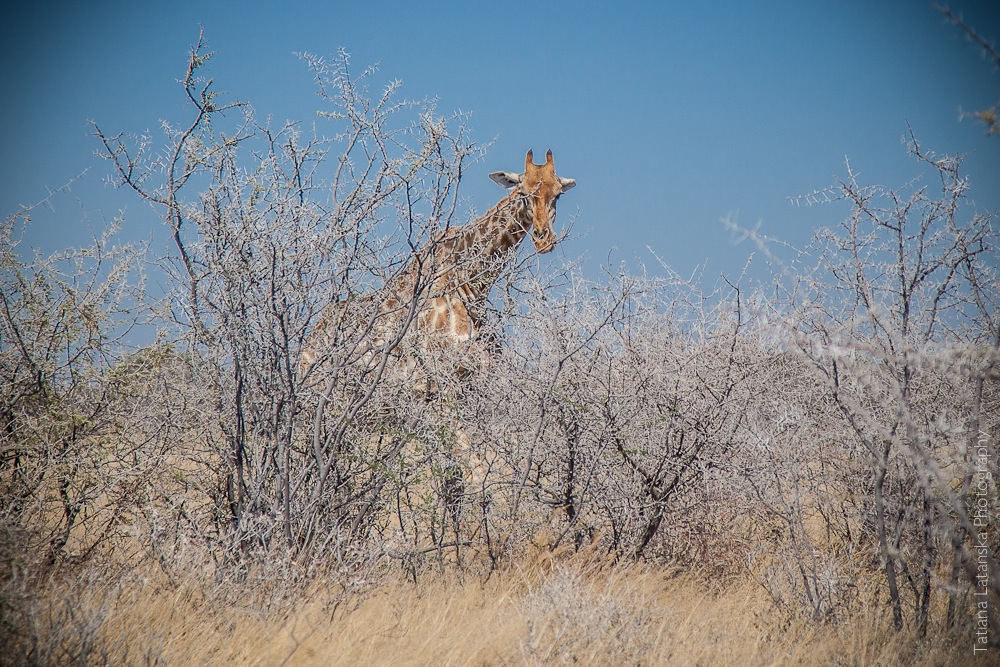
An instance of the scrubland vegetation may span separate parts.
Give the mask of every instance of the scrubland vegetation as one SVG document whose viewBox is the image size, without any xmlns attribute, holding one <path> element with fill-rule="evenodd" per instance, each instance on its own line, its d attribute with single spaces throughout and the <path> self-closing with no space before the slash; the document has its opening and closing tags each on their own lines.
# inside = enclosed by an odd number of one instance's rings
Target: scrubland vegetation
<svg viewBox="0 0 1000 667">
<path fill-rule="evenodd" d="M 114 228 L 90 247 L 27 260 L 17 241 L 31 210 L 17 212 L 3 221 L 0 416 L 0 640 L 4 664 L 988 664 L 1000 653 L 997 462 L 1000 416 L 1000 290 L 995 222 L 971 206 L 960 159 L 931 153 L 910 135 L 915 180 L 896 189 L 865 185 L 852 174 L 805 202 L 846 201 L 851 209 L 794 258 L 773 258 L 768 240 L 753 237 L 776 270 L 773 282 L 728 275 L 707 286 L 683 280 L 665 266 L 588 281 L 571 268 L 519 256 L 502 265 L 488 334 L 463 346 L 435 345 L 410 325 L 428 290 L 391 295 L 410 307 L 395 333 L 371 342 L 385 315 L 370 307 L 437 232 L 469 221 L 457 191 L 465 165 L 482 155 L 458 118 L 442 118 L 431 105 L 401 102 L 394 84 L 372 96 L 369 71 L 353 77 L 345 55 L 330 62 L 307 56 L 325 105 L 318 131 L 261 125 L 248 105 L 219 99 L 199 74 L 209 55 L 195 50 L 184 83 L 193 115 L 159 139 L 95 132 L 117 180 L 160 210 L 174 247 L 152 270 L 170 293 L 160 300 L 146 290 L 148 250 L 118 243 Z M 322 360 L 306 366 L 300 354 L 318 320 L 333 302 L 344 310 Z"/>
</svg>

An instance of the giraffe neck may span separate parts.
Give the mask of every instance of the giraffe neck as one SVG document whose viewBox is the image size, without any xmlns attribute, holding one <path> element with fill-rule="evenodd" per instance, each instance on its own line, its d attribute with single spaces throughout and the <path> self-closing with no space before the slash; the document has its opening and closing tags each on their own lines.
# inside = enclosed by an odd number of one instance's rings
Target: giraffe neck
<svg viewBox="0 0 1000 667">
<path fill-rule="evenodd" d="M 489 293 L 520 243 L 531 229 L 532 213 L 529 198 L 515 192 L 507 196 L 480 218 L 464 226 L 445 230 L 430 246 L 430 256 L 413 264 L 413 272 L 407 281 L 422 275 L 429 276 L 429 298 L 418 321 L 418 327 L 425 330 L 444 332 L 456 339 L 469 339 L 480 327 Z"/>
<path fill-rule="evenodd" d="M 532 208 L 526 196 L 515 192 L 502 200 L 477 220 L 463 228 L 454 247 L 455 279 L 459 285 L 466 284 L 472 293 L 467 295 L 478 301 L 484 301 L 507 263 L 530 230 L 533 221 Z"/>
<path fill-rule="evenodd" d="M 472 225 L 483 238 L 489 246 L 489 255 L 494 256 L 501 255 L 518 246 L 530 230 L 533 220 L 532 209 L 527 196 L 514 192 L 502 200 L 482 217 Z"/>
</svg>

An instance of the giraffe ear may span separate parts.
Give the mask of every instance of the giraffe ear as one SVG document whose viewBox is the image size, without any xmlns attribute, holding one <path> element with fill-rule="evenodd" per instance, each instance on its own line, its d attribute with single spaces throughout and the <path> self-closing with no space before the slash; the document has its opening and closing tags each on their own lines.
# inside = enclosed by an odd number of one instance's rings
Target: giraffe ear
<svg viewBox="0 0 1000 667">
<path fill-rule="evenodd" d="M 520 184 L 523 178 L 523 174 L 518 174 L 511 172 L 498 171 L 490 174 L 490 178 L 500 186 L 508 189 L 516 187 Z"/>
<path fill-rule="evenodd" d="M 566 192 L 567 190 L 571 189 L 576 186 L 576 180 L 569 178 L 560 177 L 559 180 L 561 186 L 562 192 Z"/>
</svg>

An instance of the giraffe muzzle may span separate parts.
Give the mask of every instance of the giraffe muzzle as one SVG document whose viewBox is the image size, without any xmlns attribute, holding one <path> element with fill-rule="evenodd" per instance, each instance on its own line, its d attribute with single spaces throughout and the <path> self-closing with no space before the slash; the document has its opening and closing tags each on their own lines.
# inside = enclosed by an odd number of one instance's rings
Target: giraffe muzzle
<svg viewBox="0 0 1000 667">
<path fill-rule="evenodd" d="M 550 230 L 537 232 L 533 231 L 532 238 L 536 251 L 540 254 L 544 254 L 553 250 L 556 244 L 555 234 Z"/>
</svg>

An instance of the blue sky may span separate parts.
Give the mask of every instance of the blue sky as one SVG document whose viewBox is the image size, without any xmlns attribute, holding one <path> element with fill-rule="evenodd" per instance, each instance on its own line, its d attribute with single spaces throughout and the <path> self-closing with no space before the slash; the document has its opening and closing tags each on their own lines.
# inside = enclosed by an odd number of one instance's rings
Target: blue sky
<svg viewBox="0 0 1000 667">
<path fill-rule="evenodd" d="M 737 273 L 753 247 L 734 238 L 718 221 L 725 216 L 801 247 L 818 225 L 834 225 L 847 214 L 844 206 L 795 207 L 789 199 L 833 184 L 845 174 L 845 156 L 865 182 L 898 187 L 919 171 L 900 143 L 908 122 L 924 145 L 938 152 L 969 154 L 966 163 L 976 209 L 1000 212 L 1000 137 L 987 137 L 979 124 L 959 118 L 959 109 L 977 110 L 1000 102 L 1000 74 L 926 1 L 661 2 L 299 2 L 96 1 L 90 2 L 34 2 L 7 9 L 0 27 L 5 102 L 0 109 L 0 210 L 5 216 L 88 170 L 66 193 L 35 214 L 26 242 L 47 250 L 86 239 L 88 232 L 124 208 L 126 236 L 155 239 L 156 216 L 133 196 L 103 184 L 109 165 L 93 156 L 98 147 L 86 121 L 94 118 L 107 132 L 157 132 L 160 118 L 179 122 L 186 119 L 179 79 L 201 24 L 215 57 L 209 67 L 218 89 L 251 102 L 260 115 L 311 122 L 319 105 L 308 69 L 294 52 L 329 55 L 344 47 L 357 67 L 380 62 L 381 77 L 402 79 L 407 98 L 438 97 L 439 111 L 470 111 L 474 139 L 497 142 L 485 160 L 468 170 L 462 193 L 483 212 L 504 193 L 486 177 L 491 170 L 520 170 L 525 149 L 554 150 L 558 174 L 575 178 L 579 186 L 560 201 L 560 223 L 575 215 L 574 236 L 559 249 L 568 257 L 635 267 L 655 263 L 646 246 L 683 274 L 703 266 L 707 277 Z M 951 6 L 990 40 L 1000 38 L 1000 15 L 992 0 L 955 1 Z"/>
</svg>

